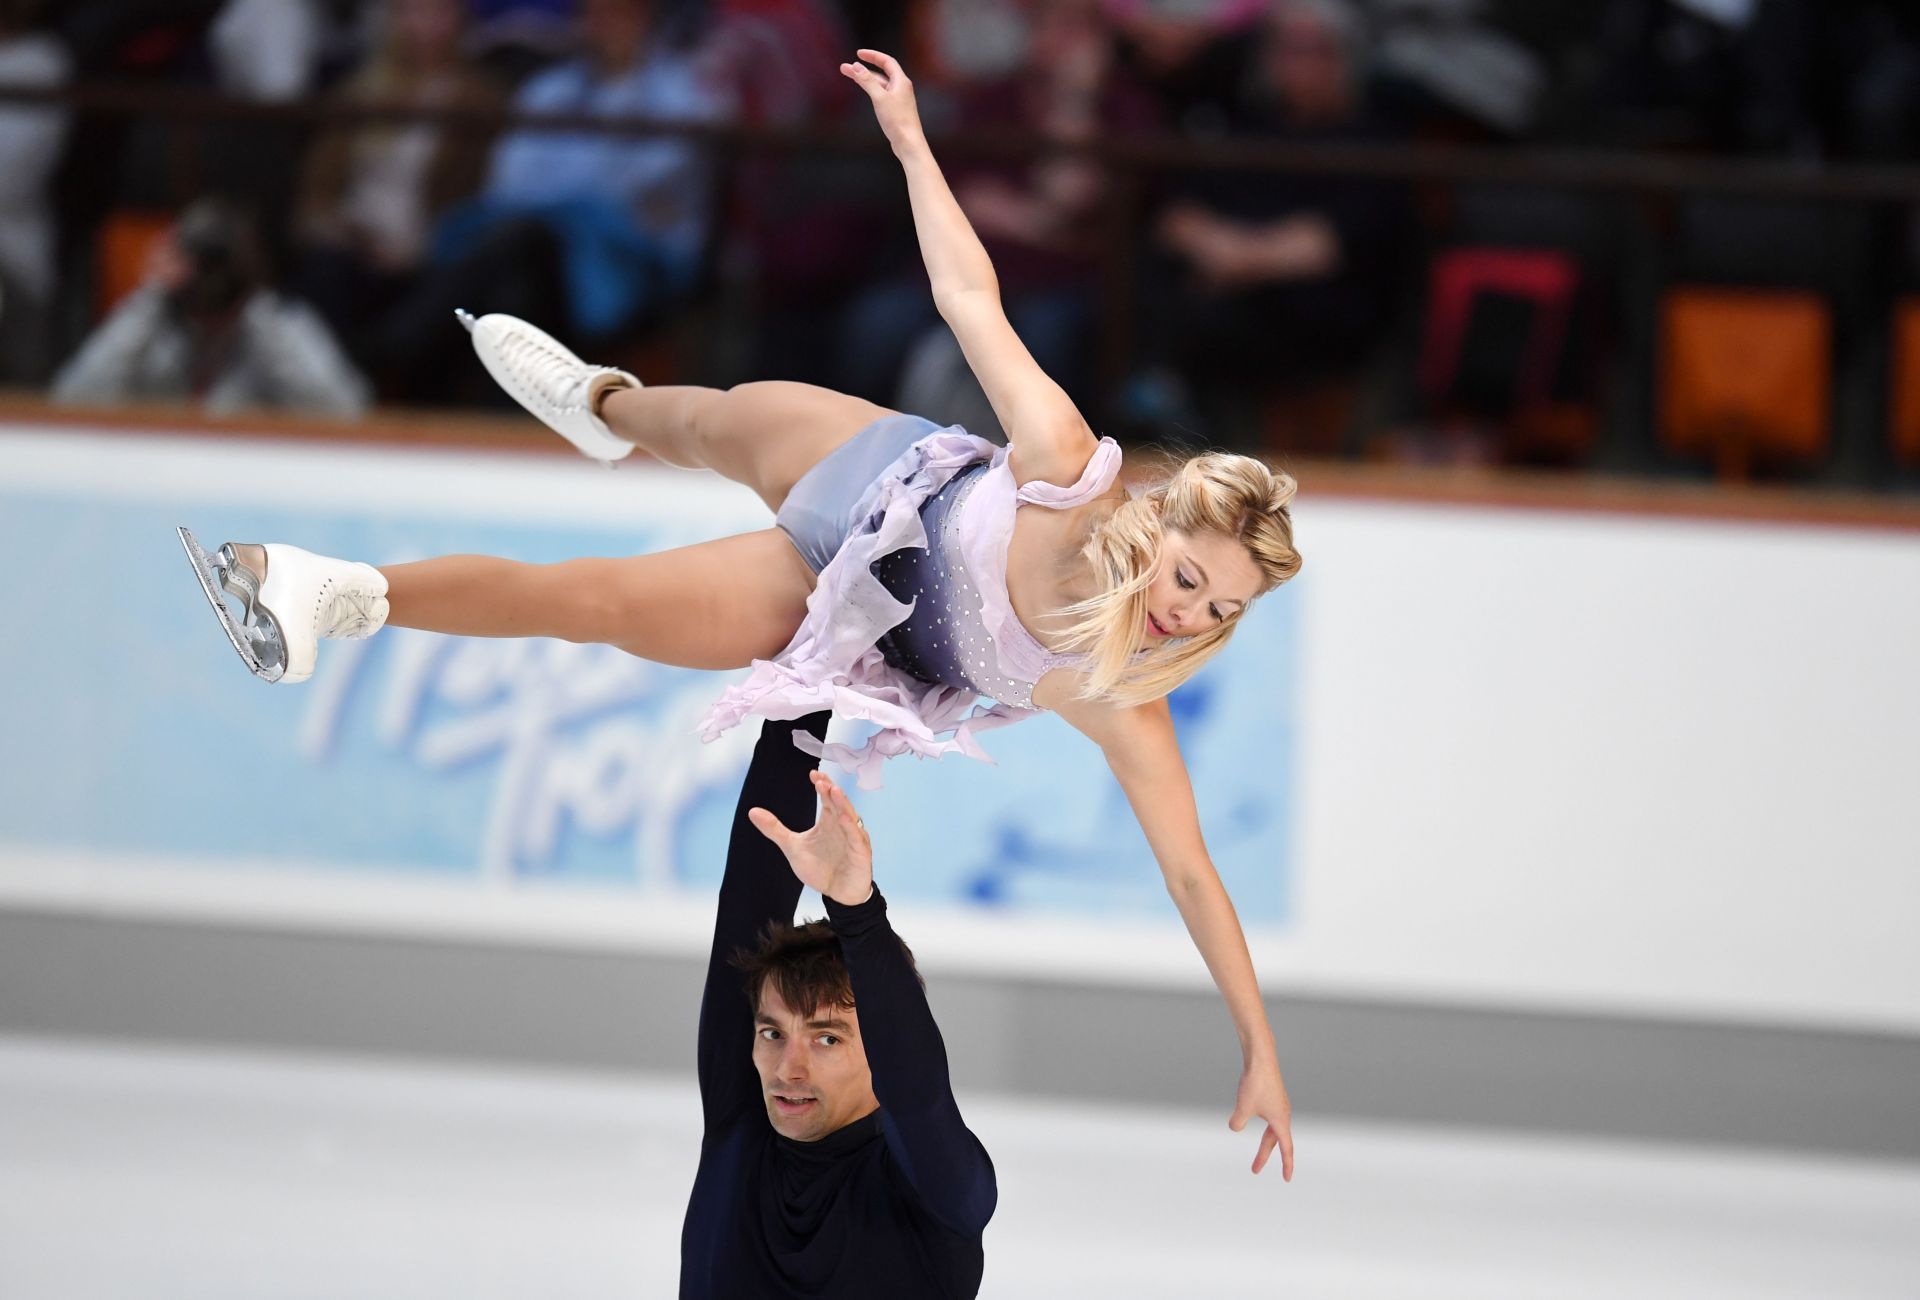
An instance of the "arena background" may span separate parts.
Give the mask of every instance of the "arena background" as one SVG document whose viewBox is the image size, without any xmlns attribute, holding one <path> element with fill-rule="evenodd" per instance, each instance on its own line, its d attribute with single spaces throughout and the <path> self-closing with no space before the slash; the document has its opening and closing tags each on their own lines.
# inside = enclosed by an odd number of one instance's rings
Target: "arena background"
<svg viewBox="0 0 1920 1300">
<path fill-rule="evenodd" d="M 693 726 L 722 679 L 554 642 L 458 642 L 409 631 L 328 647 L 308 687 L 267 689 L 224 646 L 171 534 L 275 539 L 380 562 L 460 550 L 536 559 L 654 550 L 765 523 L 752 495 L 702 474 L 590 464 L 493 396 L 451 318 L 414 336 L 390 297 L 344 301 L 313 178 L 328 141 L 408 121 L 480 147 L 625 148 L 710 195 L 690 269 L 663 254 L 616 326 L 575 331 L 654 383 L 803 377 L 990 428 L 914 288 L 903 191 L 869 122 L 812 74 L 857 39 L 903 50 L 955 175 L 1090 199 L 1079 257 L 1052 244 L 1001 255 L 1003 286 L 1092 417 L 1142 450 L 1216 444 L 1264 454 L 1298 474 L 1303 577 L 1259 606 L 1226 655 L 1173 698 L 1213 852 L 1247 927 L 1296 1107 L 1300 1176 L 1246 1176 L 1253 1139 L 1224 1131 L 1236 1059 L 1230 1026 L 1098 754 L 1056 721 L 988 734 L 996 766 L 897 763 L 861 804 L 900 928 L 922 961 L 964 1106 L 1001 1169 L 984 1295 L 1906 1296 L 1920 1276 L 1920 873 L 1918 408 L 1910 400 L 1920 89 L 1920 39 L 1897 6 L 1753 2 L 1576 6 L 977 4 L 454 5 L 461 54 L 502 90 L 487 104 L 415 103 L 355 78 L 407 5 L 0 6 L 0 160 L 20 193 L 0 234 L 0 333 L 14 390 L 0 407 L 0 690 L 0 1295 L 652 1295 L 669 1291 L 696 1141 L 691 1038 L 725 827 L 751 734 L 702 745 Z M 76 392 L 73 362 L 95 329 L 139 306 L 176 216 L 211 195 L 253 224 L 260 290 L 321 305 L 366 393 L 351 412 L 209 406 L 210 390 Z M 698 118 L 536 116 L 506 93 L 569 61 L 617 12 L 650 15 L 645 48 L 684 55 L 707 93 Z M 1167 210 L 1212 201 L 1269 230 L 1305 216 L 1378 271 L 1197 292 L 1164 268 Z M 1044 78 L 1071 41 L 1094 42 L 1146 86 L 1095 135 L 974 107 L 1003 78 Z M 590 316 L 619 266 L 588 290 L 540 238 L 514 251 L 543 280 L 420 250 L 412 292 L 515 293 Z M 1330 49 L 1364 90 L 1337 131 L 1212 103 L 1173 74 L 1218 60 L 1300 110 Z M 876 378 L 874 346 L 914 336 Z M 1197 357 L 1162 322 L 1220 343 Z M 385 369 L 370 339 L 419 357 Z M 1182 194 L 1191 173 L 1240 183 Z"/>
</svg>

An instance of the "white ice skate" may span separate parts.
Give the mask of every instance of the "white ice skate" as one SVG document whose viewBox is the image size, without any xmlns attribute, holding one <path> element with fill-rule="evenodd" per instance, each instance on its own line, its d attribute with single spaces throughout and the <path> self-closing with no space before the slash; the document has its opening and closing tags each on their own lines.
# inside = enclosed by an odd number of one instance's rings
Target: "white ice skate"
<svg viewBox="0 0 1920 1300">
<path fill-rule="evenodd" d="M 291 546 L 227 543 L 210 556 L 186 527 L 177 530 L 199 582 L 229 639 L 255 676 L 269 682 L 298 683 L 312 676 L 319 638 L 363 638 L 382 627 L 388 614 L 386 577 L 371 566 L 317 555 Z M 237 619 L 222 594 L 237 596 L 243 604 Z"/>
<path fill-rule="evenodd" d="M 547 333 L 516 317 L 495 313 L 476 318 L 463 310 L 456 315 L 471 333 L 475 350 L 491 376 L 529 412 L 574 444 L 584 455 L 610 465 L 628 455 L 635 445 L 613 433 L 593 411 L 593 400 L 608 385 L 641 387 L 634 375 L 615 368 L 589 365 Z"/>
</svg>

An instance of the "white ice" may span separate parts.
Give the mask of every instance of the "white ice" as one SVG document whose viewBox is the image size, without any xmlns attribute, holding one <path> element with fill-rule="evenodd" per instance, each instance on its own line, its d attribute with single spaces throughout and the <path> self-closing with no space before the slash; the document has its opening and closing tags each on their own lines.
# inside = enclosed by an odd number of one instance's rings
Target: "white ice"
<svg viewBox="0 0 1920 1300">
<path fill-rule="evenodd" d="M 697 1152 L 697 1110 L 692 1078 L 605 1076 L 0 1039 L 0 1295 L 11 1300 L 297 1298 L 655 1297 L 675 1294 L 679 1224 Z M 1478 1300 L 1609 1297 L 1753 1300 L 1920 1296 L 1920 1166 L 1302 1119 L 1295 1182 L 1247 1174 L 1253 1138 L 1227 1132 L 1221 1115 L 966 1095 L 962 1105 L 999 1167 L 1000 1207 L 987 1235 L 986 1297 L 1336 1297 L 1342 1300 Z"/>
</svg>

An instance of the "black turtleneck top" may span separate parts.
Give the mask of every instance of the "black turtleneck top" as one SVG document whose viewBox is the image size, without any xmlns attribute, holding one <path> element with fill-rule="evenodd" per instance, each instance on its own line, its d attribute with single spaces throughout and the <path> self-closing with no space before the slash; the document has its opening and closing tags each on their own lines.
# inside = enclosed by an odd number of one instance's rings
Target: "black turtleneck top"
<svg viewBox="0 0 1920 1300">
<path fill-rule="evenodd" d="M 753 945 L 769 920 L 791 921 L 802 889 L 782 853 L 746 819 L 747 809 L 764 806 L 790 827 L 812 824 L 816 800 L 808 775 L 817 762 L 793 746 L 794 721 L 764 725 L 735 815 L 700 1015 L 698 1064 L 705 1127 L 700 1162 L 683 1229 L 680 1296 L 685 1300 L 786 1297 L 975 1297 L 983 1274 L 982 1235 L 998 1197 L 991 1160 L 961 1116 L 950 1086 L 944 1044 L 906 952 L 890 927 L 879 891 L 857 907 L 826 900 L 827 914 L 846 958 L 879 1110 L 812 1143 L 794 1142 L 772 1129 L 753 1059 L 754 1020 L 731 954 Z M 816 714 L 799 724 L 824 737 L 827 714 Z"/>
</svg>

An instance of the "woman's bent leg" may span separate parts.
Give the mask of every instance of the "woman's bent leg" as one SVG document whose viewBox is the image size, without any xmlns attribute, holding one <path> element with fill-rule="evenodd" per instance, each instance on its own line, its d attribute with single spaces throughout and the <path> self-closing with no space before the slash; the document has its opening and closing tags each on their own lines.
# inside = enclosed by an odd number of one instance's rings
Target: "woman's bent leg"
<svg viewBox="0 0 1920 1300">
<path fill-rule="evenodd" d="M 657 663 L 704 669 L 730 669 L 777 654 L 791 639 L 802 620 L 814 577 L 784 534 L 770 529 L 635 558 L 577 559 L 544 566 L 469 554 L 384 567 L 390 625 L 485 637 L 554 637 L 576 642 L 610 644 Z"/>
<path fill-rule="evenodd" d="M 636 444 L 667 463 L 688 468 L 709 468 L 752 489 L 776 513 L 799 477 L 867 425 L 894 412 L 869 401 L 816 386 L 785 381 L 759 381 L 724 390 L 686 386 L 622 388 L 610 392 L 600 404 L 599 414 L 614 433 Z"/>
</svg>

